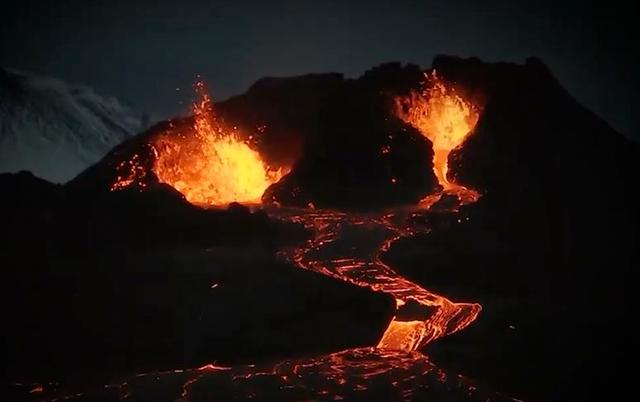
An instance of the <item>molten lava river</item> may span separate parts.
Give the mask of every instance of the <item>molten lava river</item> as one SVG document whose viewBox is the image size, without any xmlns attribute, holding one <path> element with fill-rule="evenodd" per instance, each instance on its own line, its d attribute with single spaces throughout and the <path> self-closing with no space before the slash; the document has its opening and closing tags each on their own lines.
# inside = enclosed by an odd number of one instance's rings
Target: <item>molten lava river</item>
<svg viewBox="0 0 640 402">
<path fill-rule="evenodd" d="M 95 392 L 66 396 L 70 399 L 84 400 L 217 401 L 257 400 L 264 401 L 335 401 L 339 400 L 384 401 L 487 401 L 512 400 L 458 375 L 451 375 L 434 365 L 420 350 L 429 343 L 463 329 L 473 322 L 481 311 L 480 304 L 453 302 L 401 276 L 379 258 L 397 239 L 431 231 L 427 218 L 433 204 L 444 194 L 456 194 L 459 203 L 448 212 L 453 214 L 458 206 L 478 200 L 479 194 L 454 183 L 447 177 L 447 156 L 473 129 L 478 117 L 473 108 L 439 82 L 434 74 L 427 77 L 426 90 L 397 100 L 399 116 L 431 140 L 435 147 L 434 170 L 443 189 L 442 193 L 427 198 L 418 205 L 374 213 L 360 214 L 318 209 L 300 209 L 269 206 L 264 207 L 272 218 L 302 224 L 313 233 L 312 239 L 297 247 L 281 250 L 279 256 L 298 267 L 394 296 L 397 307 L 396 315 L 377 344 L 316 357 L 286 360 L 270 364 L 227 367 L 210 364 L 199 368 L 140 374 L 121 383 L 111 384 Z M 275 181 L 282 172 L 270 176 L 256 152 L 229 139 L 215 137 L 218 144 L 203 142 L 210 153 L 227 155 L 226 167 L 190 163 L 186 175 L 180 162 L 172 159 L 175 145 L 158 158 L 154 167 L 160 180 L 172 185 L 193 202 L 201 204 L 223 204 L 230 201 L 255 201 L 270 182 Z M 221 173 L 232 175 L 250 174 L 239 188 L 223 187 L 224 191 L 212 192 L 212 186 L 198 184 L 211 178 L 217 184 Z M 207 121 L 200 119 L 198 131 L 214 131 Z M 189 155 L 200 154 L 203 150 L 194 150 Z M 260 193 L 246 190 L 259 187 Z"/>
<path fill-rule="evenodd" d="M 361 286 L 393 295 L 397 302 L 397 313 L 377 345 L 340 351 L 310 358 L 290 359 L 269 364 L 236 366 L 230 367 L 210 364 L 197 368 L 139 374 L 120 383 L 109 384 L 95 391 L 64 396 L 75 401 L 117 401 L 121 400 L 164 401 L 332 401 L 347 400 L 370 401 L 505 401 L 515 400 L 483 387 L 460 375 L 450 375 L 430 361 L 419 349 L 432 341 L 463 329 L 474 321 L 481 309 L 480 305 L 471 303 L 455 303 L 404 278 L 380 260 L 380 255 L 397 239 L 430 230 L 424 219 L 430 212 L 422 206 L 398 209 L 378 214 L 354 214 L 325 210 L 268 207 L 269 216 L 291 222 L 301 223 L 314 232 L 313 238 L 301 246 L 282 250 L 280 256 L 299 267 Z M 424 316 L 402 319 L 403 307 L 411 302 L 424 306 Z"/>
</svg>

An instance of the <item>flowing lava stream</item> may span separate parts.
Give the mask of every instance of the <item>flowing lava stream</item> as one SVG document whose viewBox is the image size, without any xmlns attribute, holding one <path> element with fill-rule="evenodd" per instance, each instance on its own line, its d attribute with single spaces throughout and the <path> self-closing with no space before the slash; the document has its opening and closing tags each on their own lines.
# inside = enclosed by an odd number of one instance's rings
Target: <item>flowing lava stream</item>
<svg viewBox="0 0 640 402">
<path fill-rule="evenodd" d="M 396 313 L 377 345 L 366 348 L 351 349 L 313 358 L 289 359 L 273 364 L 223 367 L 211 364 L 195 369 L 140 374 L 124 382 L 108 385 L 94 392 L 65 395 L 63 399 L 86 400 L 172 400 L 181 402 L 213 400 L 316 401 L 356 400 L 407 401 L 415 400 L 448 401 L 491 401 L 514 400 L 478 386 L 462 376 L 450 376 L 432 363 L 419 350 L 430 342 L 463 329 L 475 320 L 482 308 L 477 303 L 455 303 L 401 276 L 380 259 L 397 239 L 431 231 L 423 218 L 430 213 L 429 208 L 445 194 L 455 194 L 459 205 L 475 202 L 479 197 L 476 192 L 454 183 L 447 176 L 447 160 L 450 150 L 460 146 L 479 118 L 470 104 L 453 94 L 437 79 L 434 72 L 428 79 L 425 91 L 397 99 L 398 116 L 415 127 L 434 144 L 434 172 L 443 189 L 442 193 L 425 198 L 418 206 L 401 208 L 376 214 L 357 214 L 326 210 L 282 208 L 266 208 L 271 217 L 303 225 L 313 233 L 313 238 L 300 246 L 281 250 L 280 256 L 301 268 L 391 295 L 396 301 Z M 283 172 L 270 173 L 256 152 L 233 137 L 222 135 L 212 116 L 210 99 L 206 96 L 203 102 L 195 107 L 197 139 L 180 141 L 172 140 L 163 146 L 162 139 L 155 144 L 156 157 L 154 171 L 160 180 L 173 186 L 195 204 L 217 205 L 232 201 L 255 201 L 268 184 L 277 181 Z M 130 185 L 140 179 L 140 166 L 130 162 L 132 174 L 122 175 L 111 189 L 116 190 Z M 34 384 L 34 391 L 43 392 L 42 384 Z"/>
<path fill-rule="evenodd" d="M 376 347 L 383 349 L 413 351 L 440 337 L 453 333 L 469 325 L 476 317 L 481 309 L 480 304 L 464 303 L 454 303 L 443 297 L 433 293 L 399 275 L 390 267 L 381 261 L 380 255 L 387 250 L 395 240 L 429 230 L 409 225 L 407 218 L 419 216 L 419 211 L 393 211 L 376 216 L 317 210 L 294 213 L 287 216 L 289 220 L 302 224 L 316 234 L 306 246 L 288 251 L 288 258 L 300 267 L 355 284 L 392 295 L 400 312 L 407 303 L 413 302 L 425 307 L 424 318 L 405 320 L 397 316 L 393 319 Z M 270 214 L 286 214 L 286 210 L 277 210 Z"/>
<path fill-rule="evenodd" d="M 119 383 L 106 385 L 102 388 L 48 400 L 101 401 L 146 400 L 183 402 L 216 400 L 225 401 L 330 401 L 349 400 L 372 401 L 511 401 L 515 400 L 478 385 L 463 376 L 447 374 L 416 349 L 438 338 L 462 329 L 471 323 L 482 309 L 478 304 L 452 302 L 423 288 L 401 276 L 379 258 L 397 239 L 431 230 L 420 218 L 430 213 L 423 206 L 401 208 L 381 214 L 349 214 L 337 211 L 283 208 L 267 209 L 271 217 L 302 224 L 314 232 L 313 238 L 301 245 L 281 251 L 281 256 L 302 268 L 393 295 L 396 299 L 399 313 L 390 323 L 377 346 L 350 349 L 316 357 L 284 360 L 273 364 L 247 365 L 229 367 L 208 364 L 196 369 L 143 373 Z M 426 307 L 423 317 L 404 320 L 399 316 L 403 306 L 413 302 Z"/>
</svg>

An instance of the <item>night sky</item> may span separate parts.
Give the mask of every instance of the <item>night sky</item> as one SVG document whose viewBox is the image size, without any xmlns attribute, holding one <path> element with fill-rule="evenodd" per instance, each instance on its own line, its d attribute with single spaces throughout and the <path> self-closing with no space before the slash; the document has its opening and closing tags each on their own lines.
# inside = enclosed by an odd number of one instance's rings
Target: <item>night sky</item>
<svg viewBox="0 0 640 402">
<path fill-rule="evenodd" d="M 207 81 L 217 100 L 240 93 L 260 77 L 334 71 L 355 77 L 368 68 L 385 61 L 410 61 L 427 67 L 436 53 L 478 57 L 491 61 L 521 61 L 534 54 L 547 63 L 567 89 L 585 105 L 602 116 L 621 132 L 640 140 L 638 57 L 639 47 L 634 30 L 639 7 L 634 1 L 608 1 L 597 7 L 586 1 L 519 1 L 515 0 L 423 1 L 291 1 L 101 0 L 5 1 L 0 12 L 0 66 L 31 71 L 94 87 L 102 94 L 113 95 L 158 118 L 184 113 L 190 96 L 190 86 L 198 73 Z"/>
</svg>

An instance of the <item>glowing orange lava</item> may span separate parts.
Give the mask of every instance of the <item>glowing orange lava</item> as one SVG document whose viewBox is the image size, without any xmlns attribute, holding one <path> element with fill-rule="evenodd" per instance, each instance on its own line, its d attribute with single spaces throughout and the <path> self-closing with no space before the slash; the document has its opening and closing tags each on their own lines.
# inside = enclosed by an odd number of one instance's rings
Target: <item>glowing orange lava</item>
<svg viewBox="0 0 640 402">
<path fill-rule="evenodd" d="M 479 116 L 477 109 L 473 105 L 456 94 L 454 89 L 446 86 L 437 76 L 435 70 L 431 75 L 425 74 L 426 80 L 422 92 L 411 92 L 408 96 L 396 98 L 396 112 L 399 118 L 416 128 L 420 133 L 432 142 L 434 153 L 434 171 L 439 183 L 446 190 L 452 189 L 456 187 L 454 183 L 450 182 L 448 176 L 448 157 L 450 152 L 461 145 L 465 139 L 473 130 L 478 120 Z"/>
<path fill-rule="evenodd" d="M 298 267 L 388 294 L 394 297 L 398 308 L 410 301 L 435 310 L 432 314 L 421 319 L 403 320 L 395 317 L 390 323 L 377 345 L 380 349 L 416 351 L 432 341 L 463 329 L 473 322 L 481 310 L 481 306 L 476 303 L 456 303 L 436 294 L 401 276 L 381 260 L 381 254 L 387 251 L 396 240 L 422 233 L 421 229 L 409 224 L 407 220 L 407 211 L 387 212 L 381 215 L 347 213 L 327 210 L 290 211 L 279 209 L 273 212 L 290 221 L 302 224 L 314 233 L 314 237 L 305 244 L 285 252 L 287 259 L 293 261 Z M 334 246 L 341 241 L 345 233 L 349 233 L 347 239 L 358 244 L 345 252 L 344 248 Z M 412 214 L 419 214 L 425 211 L 424 206 L 420 205 Z"/>
<path fill-rule="evenodd" d="M 194 104 L 194 133 L 189 136 L 183 136 L 177 141 L 175 137 L 163 136 L 155 144 L 157 155 L 153 168 L 159 180 L 172 186 L 182 193 L 191 203 L 210 205 L 221 205 L 233 202 L 258 202 L 266 188 L 280 179 L 283 174 L 282 170 L 271 171 L 261 158 L 260 154 L 243 141 L 232 131 L 226 130 L 217 120 L 213 111 L 212 102 L 202 82 L 197 82 L 196 89 L 201 98 L 200 102 Z"/>
<path fill-rule="evenodd" d="M 257 152 L 233 130 L 226 128 L 215 116 L 212 101 L 206 90 L 203 82 L 198 82 L 195 87 L 201 101 L 193 104 L 194 120 L 193 129 L 181 133 L 167 132 L 157 137 L 151 145 L 154 155 L 153 170 L 159 181 L 170 185 L 183 194 L 190 203 L 205 205 L 223 205 L 233 202 L 259 202 L 264 191 L 272 184 L 277 182 L 287 172 L 282 169 L 270 169 Z M 129 172 L 119 176 L 111 190 L 121 189 L 128 186 L 140 179 L 145 172 L 136 161 L 129 161 Z"/>
</svg>

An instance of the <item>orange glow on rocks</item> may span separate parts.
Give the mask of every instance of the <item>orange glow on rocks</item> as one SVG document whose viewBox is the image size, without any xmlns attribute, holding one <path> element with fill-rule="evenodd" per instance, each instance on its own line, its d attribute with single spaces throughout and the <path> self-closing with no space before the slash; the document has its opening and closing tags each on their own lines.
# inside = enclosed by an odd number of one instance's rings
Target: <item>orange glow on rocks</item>
<svg viewBox="0 0 640 402">
<path fill-rule="evenodd" d="M 212 101 L 206 90 L 204 83 L 200 82 L 195 84 L 196 93 L 201 99 L 193 105 L 194 121 L 192 129 L 179 133 L 169 132 L 161 134 L 150 144 L 154 154 L 153 170 L 159 181 L 170 185 L 183 194 L 189 202 L 202 205 L 224 205 L 232 202 L 257 203 L 266 189 L 272 184 L 277 182 L 287 172 L 282 169 L 271 169 L 262 159 L 260 154 L 246 141 L 241 139 L 236 131 L 225 127 L 215 116 Z M 111 190 L 123 188 L 133 183 L 142 176 L 139 165 L 131 161 L 136 167 L 129 170 L 134 176 L 127 172 L 119 177 Z"/>
<path fill-rule="evenodd" d="M 416 128 L 420 133 L 432 142 L 434 154 L 434 172 L 440 184 L 447 190 L 457 187 L 450 181 L 448 177 L 448 157 L 450 152 L 461 145 L 467 137 L 474 129 L 479 117 L 477 109 L 473 104 L 459 96 L 453 88 L 447 86 L 439 79 L 434 69 L 432 74 L 425 74 L 426 79 L 422 91 L 413 91 L 408 96 L 396 98 L 396 112 L 399 118 Z"/>
</svg>

